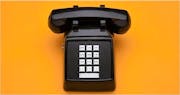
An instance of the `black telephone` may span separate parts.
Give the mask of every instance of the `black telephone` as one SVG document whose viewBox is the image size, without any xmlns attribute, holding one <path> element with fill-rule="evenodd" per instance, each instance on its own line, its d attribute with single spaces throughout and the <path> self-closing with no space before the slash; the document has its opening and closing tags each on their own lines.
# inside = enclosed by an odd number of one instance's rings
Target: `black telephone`
<svg viewBox="0 0 180 95">
<path fill-rule="evenodd" d="M 93 90 L 97 91 L 104 90 L 112 90 L 115 88 L 114 75 L 114 71 L 113 48 L 113 41 L 112 37 L 113 33 L 122 34 L 126 32 L 130 26 L 130 18 L 127 11 L 123 10 L 107 8 L 103 5 L 99 7 L 82 7 L 74 6 L 73 8 L 57 9 L 52 11 L 49 17 L 49 26 L 53 32 L 57 33 L 61 33 L 65 32 L 65 79 L 64 86 L 65 90 L 79 90 L 86 91 Z"/>
</svg>

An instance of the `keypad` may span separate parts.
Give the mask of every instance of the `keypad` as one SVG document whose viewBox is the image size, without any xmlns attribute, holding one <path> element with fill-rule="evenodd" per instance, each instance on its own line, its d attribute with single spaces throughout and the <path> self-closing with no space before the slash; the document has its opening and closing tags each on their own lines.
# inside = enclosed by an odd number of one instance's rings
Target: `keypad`
<svg viewBox="0 0 180 95">
<path fill-rule="evenodd" d="M 85 45 L 79 45 L 79 51 L 85 51 Z"/>
<path fill-rule="evenodd" d="M 79 52 L 79 58 L 85 58 L 85 52 Z"/>
<path fill-rule="evenodd" d="M 86 59 L 86 65 L 92 65 L 92 59 Z"/>
<path fill-rule="evenodd" d="M 95 44 L 97 45 L 83 45 L 85 44 L 81 45 L 83 44 L 79 45 L 79 78 L 98 78 L 100 77 L 99 74 L 100 69 L 99 64 L 99 45 Z"/>
<path fill-rule="evenodd" d="M 99 59 L 93 59 L 93 64 L 95 65 L 99 65 Z"/>
<path fill-rule="evenodd" d="M 86 52 L 86 58 L 92 58 L 92 52 Z"/>
<path fill-rule="evenodd" d="M 85 66 L 79 66 L 79 72 L 85 72 Z"/>
<path fill-rule="evenodd" d="M 85 65 L 85 59 L 79 59 L 79 65 Z"/>
</svg>

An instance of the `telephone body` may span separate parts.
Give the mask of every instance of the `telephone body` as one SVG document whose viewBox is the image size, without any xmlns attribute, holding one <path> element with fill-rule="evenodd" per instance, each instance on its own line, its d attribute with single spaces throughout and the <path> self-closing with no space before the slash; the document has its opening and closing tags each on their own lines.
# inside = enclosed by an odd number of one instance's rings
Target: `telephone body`
<svg viewBox="0 0 180 95">
<path fill-rule="evenodd" d="M 65 63 L 64 86 L 65 90 L 82 90 L 86 91 L 93 90 L 97 91 L 100 90 L 113 90 L 115 87 L 114 74 L 113 39 L 113 33 L 122 34 L 128 30 L 130 26 L 130 18 L 128 12 L 125 10 L 106 8 L 103 4 L 99 7 L 82 7 L 74 6 L 73 8 L 57 9 L 52 11 L 49 17 L 49 26 L 52 31 L 56 33 L 65 33 Z"/>
</svg>

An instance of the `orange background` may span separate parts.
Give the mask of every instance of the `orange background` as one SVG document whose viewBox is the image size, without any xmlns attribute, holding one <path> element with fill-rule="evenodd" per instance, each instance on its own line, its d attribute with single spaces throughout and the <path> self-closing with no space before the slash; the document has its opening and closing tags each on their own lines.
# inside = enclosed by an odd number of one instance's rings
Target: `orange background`
<svg viewBox="0 0 180 95">
<path fill-rule="evenodd" d="M 123 94 L 140 93 L 149 94 L 153 93 L 170 94 L 177 94 L 179 89 L 178 86 L 179 82 L 178 81 L 178 34 L 178 2 L 119 2 L 115 1 L 91 2 L 77 2 L 73 1 L 65 2 L 64 1 L 58 2 L 31 2 L 1 2 L 1 41 L 2 45 L 1 47 L 2 51 L 1 78 L 1 91 L 5 94 L 21 94 L 19 93 L 28 94 L 33 93 L 40 94 L 79 93 L 88 93 L 86 92 L 67 92 L 63 90 L 64 59 L 63 61 L 64 54 L 62 46 L 64 37 L 63 34 L 55 34 L 49 29 L 47 23 L 49 14 L 52 9 L 71 7 L 76 4 L 80 6 L 99 6 L 100 4 L 104 4 L 108 7 L 113 8 L 120 8 L 128 10 L 131 17 L 132 23 L 131 27 L 127 33 L 123 35 L 114 35 L 115 65 L 115 71 L 116 89 L 111 92 L 98 92 L 100 93 L 119 93 Z M 96 92 L 90 92 L 93 93 L 98 93 Z"/>
</svg>

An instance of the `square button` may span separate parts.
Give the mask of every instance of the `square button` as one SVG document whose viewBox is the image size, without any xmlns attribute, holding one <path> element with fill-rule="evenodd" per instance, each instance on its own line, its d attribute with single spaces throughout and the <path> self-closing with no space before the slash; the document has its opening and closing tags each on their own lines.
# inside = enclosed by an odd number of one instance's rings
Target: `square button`
<svg viewBox="0 0 180 95">
<path fill-rule="evenodd" d="M 85 65 L 85 59 L 79 59 L 79 65 Z"/>
<path fill-rule="evenodd" d="M 86 66 L 86 72 L 92 72 L 92 66 Z"/>
<path fill-rule="evenodd" d="M 95 58 L 99 58 L 99 52 L 93 52 L 93 57 Z"/>
<path fill-rule="evenodd" d="M 86 51 L 92 51 L 92 45 L 86 45 Z"/>
<path fill-rule="evenodd" d="M 79 72 L 85 72 L 85 66 L 79 66 Z"/>
<path fill-rule="evenodd" d="M 88 58 L 92 58 L 92 52 L 86 52 L 86 57 Z"/>
<path fill-rule="evenodd" d="M 92 65 L 92 59 L 86 59 L 86 65 Z"/>
<path fill-rule="evenodd" d="M 81 58 L 85 58 L 85 52 L 79 52 L 79 57 Z"/>
<path fill-rule="evenodd" d="M 93 59 L 93 64 L 95 65 L 99 65 L 99 59 Z"/>
<path fill-rule="evenodd" d="M 94 66 L 93 68 L 93 72 L 99 72 L 99 66 Z"/>
<path fill-rule="evenodd" d="M 79 45 L 79 51 L 85 51 L 85 45 Z"/>
<path fill-rule="evenodd" d="M 93 50 L 95 51 L 99 51 L 99 45 L 93 45 Z"/>
</svg>

